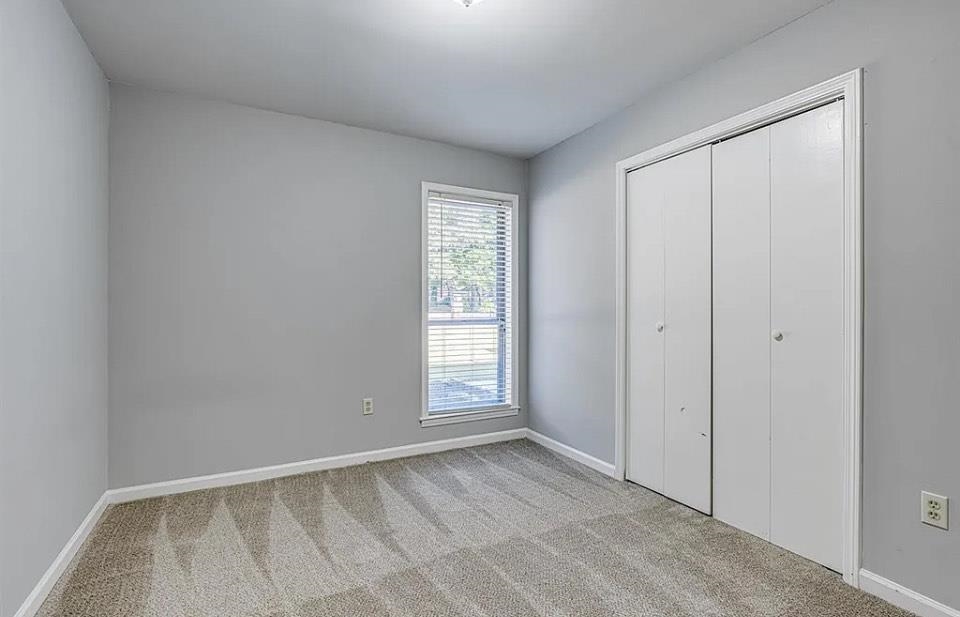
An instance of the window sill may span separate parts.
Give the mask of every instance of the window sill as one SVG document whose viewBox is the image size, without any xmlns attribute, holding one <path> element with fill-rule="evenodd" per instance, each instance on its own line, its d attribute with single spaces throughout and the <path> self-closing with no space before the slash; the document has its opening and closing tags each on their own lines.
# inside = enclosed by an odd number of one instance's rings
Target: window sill
<svg viewBox="0 0 960 617">
<path fill-rule="evenodd" d="M 519 415 L 519 407 L 498 407 L 494 408 L 447 413 L 421 417 L 420 420 L 421 427 L 439 426 L 474 421 L 501 418 L 515 416 Z"/>
</svg>

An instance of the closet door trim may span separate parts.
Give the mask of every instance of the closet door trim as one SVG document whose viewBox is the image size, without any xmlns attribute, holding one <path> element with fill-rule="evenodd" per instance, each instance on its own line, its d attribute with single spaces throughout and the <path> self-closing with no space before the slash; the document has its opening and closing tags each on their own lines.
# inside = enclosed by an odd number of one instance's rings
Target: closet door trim
<svg viewBox="0 0 960 617">
<path fill-rule="evenodd" d="M 627 173 L 673 156 L 747 132 L 839 99 L 843 101 L 844 180 L 843 213 L 844 226 L 843 275 L 843 459 L 843 578 L 850 585 L 859 587 L 861 518 L 862 412 L 862 68 L 854 70 L 618 162 L 616 166 L 616 289 L 615 428 L 615 477 L 624 480 L 627 445 L 626 422 L 626 371 L 627 259 L 626 198 Z"/>
</svg>

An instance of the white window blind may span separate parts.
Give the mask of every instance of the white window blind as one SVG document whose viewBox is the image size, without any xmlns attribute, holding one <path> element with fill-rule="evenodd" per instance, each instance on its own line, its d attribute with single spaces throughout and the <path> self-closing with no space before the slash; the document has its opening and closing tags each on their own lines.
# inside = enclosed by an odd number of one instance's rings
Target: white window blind
<svg viewBox="0 0 960 617">
<path fill-rule="evenodd" d="M 427 198 L 425 239 L 426 245 L 425 258 L 426 354 L 425 371 L 427 403 L 426 416 L 514 407 L 514 332 L 513 299 L 514 271 L 513 235 L 514 215 L 512 203 L 469 196 L 430 191 Z"/>
</svg>

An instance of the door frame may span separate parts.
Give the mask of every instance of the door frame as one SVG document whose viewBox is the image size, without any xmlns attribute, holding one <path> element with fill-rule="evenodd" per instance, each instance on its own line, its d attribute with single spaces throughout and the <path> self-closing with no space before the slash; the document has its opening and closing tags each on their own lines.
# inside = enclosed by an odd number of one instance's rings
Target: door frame
<svg viewBox="0 0 960 617">
<path fill-rule="evenodd" d="M 627 333 L 627 267 L 626 186 L 629 172 L 679 154 L 765 126 L 836 100 L 842 100 L 844 113 L 843 137 L 844 149 L 843 210 L 844 225 L 843 326 L 843 468 L 842 576 L 845 582 L 858 588 L 861 556 L 862 394 L 863 283 L 862 196 L 862 69 L 859 68 L 620 161 L 616 165 L 616 283 L 615 478 L 625 480 L 627 437 L 627 373 L 626 339 Z"/>
</svg>

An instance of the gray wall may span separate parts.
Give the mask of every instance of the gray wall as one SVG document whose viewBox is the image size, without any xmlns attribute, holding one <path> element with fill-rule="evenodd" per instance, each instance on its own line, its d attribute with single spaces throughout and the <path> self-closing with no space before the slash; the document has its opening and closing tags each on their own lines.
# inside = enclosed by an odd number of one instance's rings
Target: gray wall
<svg viewBox="0 0 960 617">
<path fill-rule="evenodd" d="M 4 0 L 0 5 L 0 284 L 0 616 L 12 616 L 106 488 L 107 476 L 107 323 L 107 163 L 108 89 L 103 76 L 58 0 Z"/>
<path fill-rule="evenodd" d="M 631 107 L 531 160 L 530 172 L 530 427 L 609 462 L 614 456 L 614 375 L 615 165 L 616 161 L 851 69 L 865 66 L 865 236 L 864 567 L 952 606 L 960 608 L 960 449 L 953 443 L 960 435 L 960 335 L 956 326 L 960 295 L 960 206 L 960 106 L 960 1 L 838 0 L 720 61 L 651 95 Z M 926 488 L 951 496 L 953 528 L 947 533 L 918 523 L 919 491 Z"/>
<path fill-rule="evenodd" d="M 110 260 L 110 483 L 113 487 L 255 467 L 525 426 L 526 416 L 431 428 L 419 427 L 420 359 L 420 183 L 424 180 L 524 194 L 525 162 L 460 148 L 288 115 L 123 86 L 112 86 Z M 359 403 L 364 396 L 375 397 L 375 415 L 363 418 Z M 518 250 L 524 268 L 525 249 Z"/>
</svg>

